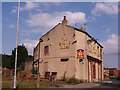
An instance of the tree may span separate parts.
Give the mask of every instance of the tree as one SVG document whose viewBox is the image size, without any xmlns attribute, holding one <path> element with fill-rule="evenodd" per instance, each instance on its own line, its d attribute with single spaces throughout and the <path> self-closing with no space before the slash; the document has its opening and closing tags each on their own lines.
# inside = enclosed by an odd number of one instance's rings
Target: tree
<svg viewBox="0 0 120 90">
<path fill-rule="evenodd" d="M 2 59 L 2 67 L 5 68 L 3 67 L 10 68 L 10 63 L 11 65 L 10 57 L 12 56 L 4 54 L 2 55 L 1 53 Z"/>
<path fill-rule="evenodd" d="M 17 60 L 17 67 L 23 70 L 24 70 L 24 64 L 28 57 L 28 52 L 24 45 L 19 45 L 18 48 L 18 53 L 17 57 L 18 55 Z M 12 49 L 11 62 L 11 68 L 14 68 L 15 60 L 16 49 L 15 47 L 13 51 Z"/>
</svg>

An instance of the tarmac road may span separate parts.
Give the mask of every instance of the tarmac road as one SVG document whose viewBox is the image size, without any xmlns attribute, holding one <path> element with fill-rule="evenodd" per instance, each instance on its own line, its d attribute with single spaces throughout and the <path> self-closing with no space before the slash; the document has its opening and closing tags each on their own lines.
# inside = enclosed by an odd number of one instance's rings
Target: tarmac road
<svg viewBox="0 0 120 90">
<path fill-rule="evenodd" d="M 101 85 L 98 86 L 93 88 L 120 88 L 120 80 L 114 79 L 110 80 L 105 80 L 101 82 L 99 82 L 97 83 Z"/>
<path fill-rule="evenodd" d="M 109 88 L 111 90 L 112 89 L 112 90 L 120 90 L 119 88 L 120 88 L 120 80 L 112 79 L 111 80 L 105 80 L 100 82 L 95 82 L 95 83 L 82 83 L 82 84 L 77 84 L 77 85 L 65 85 L 62 88 L 66 88 L 67 89 L 67 88 L 74 88 L 75 90 L 78 90 L 78 87 L 79 89 L 81 88 L 81 89 L 98 89 L 98 88 L 101 88 L 104 89 L 105 88 L 107 89 Z M 76 89 L 75 88 L 76 88 Z"/>
<path fill-rule="evenodd" d="M 120 80 L 112 79 L 114 80 L 105 80 L 100 82 L 90 83 L 83 83 L 75 85 L 63 85 L 62 87 L 56 88 L 58 87 L 54 88 L 44 89 L 39 89 L 42 90 L 120 90 Z"/>
</svg>

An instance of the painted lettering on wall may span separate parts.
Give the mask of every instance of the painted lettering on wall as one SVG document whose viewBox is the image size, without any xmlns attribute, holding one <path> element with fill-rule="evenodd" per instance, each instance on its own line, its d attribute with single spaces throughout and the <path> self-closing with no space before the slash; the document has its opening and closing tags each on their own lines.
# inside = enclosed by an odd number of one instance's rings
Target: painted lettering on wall
<svg viewBox="0 0 120 90">
<path fill-rule="evenodd" d="M 94 51 L 95 55 L 97 51 L 97 47 L 95 42 L 93 47 Z"/>
<path fill-rule="evenodd" d="M 67 38 L 61 38 L 62 41 L 59 43 L 60 49 L 69 49 L 70 47 L 70 40 L 69 42 Z"/>
</svg>

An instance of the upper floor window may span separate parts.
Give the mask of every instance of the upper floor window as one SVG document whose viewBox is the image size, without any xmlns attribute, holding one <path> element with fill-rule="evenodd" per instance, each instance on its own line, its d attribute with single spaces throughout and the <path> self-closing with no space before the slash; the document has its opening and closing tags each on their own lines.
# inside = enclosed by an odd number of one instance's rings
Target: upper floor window
<svg viewBox="0 0 120 90">
<path fill-rule="evenodd" d="M 92 46 L 90 42 L 88 45 L 89 49 L 90 52 L 92 50 Z"/>
<path fill-rule="evenodd" d="M 48 55 L 49 53 L 49 46 L 45 46 L 44 49 L 44 55 Z"/>
<path fill-rule="evenodd" d="M 98 54 L 100 54 L 99 50 L 99 46 L 97 46 L 98 56 L 101 56 Z"/>
<path fill-rule="evenodd" d="M 100 49 L 100 57 L 102 60 L 102 49 Z"/>
</svg>

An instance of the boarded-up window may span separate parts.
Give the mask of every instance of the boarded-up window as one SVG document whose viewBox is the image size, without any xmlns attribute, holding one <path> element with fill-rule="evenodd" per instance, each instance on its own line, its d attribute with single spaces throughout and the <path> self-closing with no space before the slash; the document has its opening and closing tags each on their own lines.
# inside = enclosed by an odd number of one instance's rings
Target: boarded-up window
<svg viewBox="0 0 120 90">
<path fill-rule="evenodd" d="M 44 49 L 44 55 L 48 55 L 49 53 L 49 46 L 45 46 Z"/>
<path fill-rule="evenodd" d="M 100 54 L 99 50 L 99 46 L 97 46 L 98 56 L 101 56 L 98 54 Z"/>
<path fill-rule="evenodd" d="M 100 56 L 102 60 L 102 49 L 100 49 Z"/>
<path fill-rule="evenodd" d="M 61 59 L 61 61 L 68 61 L 70 59 L 68 58 L 63 58 L 65 59 Z"/>
</svg>

